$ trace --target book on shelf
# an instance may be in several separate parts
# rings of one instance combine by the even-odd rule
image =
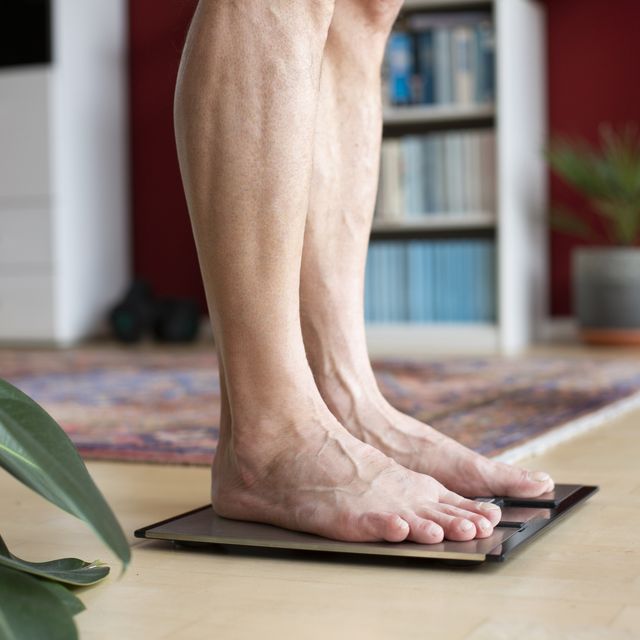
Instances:
[[[455,130],[383,139],[382,145],[379,180],[374,221],[384,223],[423,219],[435,214],[491,213],[495,211],[495,133],[491,130]]]
[[[410,34],[403,32],[393,32],[388,39],[385,55],[385,66],[387,74],[388,95],[393,104],[409,104],[413,102],[412,89],[414,74],[414,61],[413,40]]]
[[[386,105],[482,105],[493,103],[495,90],[495,49],[492,19],[489,12],[426,12],[410,14],[396,26],[388,41],[383,64],[383,100]]]
[[[368,251],[365,279],[365,318],[368,323],[400,323],[404,322],[425,323],[493,323],[496,317],[495,272],[495,245],[493,240],[487,239],[377,241],[371,243]]]

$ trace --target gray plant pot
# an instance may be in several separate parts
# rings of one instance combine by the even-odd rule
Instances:
[[[573,281],[574,307],[582,337],[586,342],[604,344],[640,344],[640,248],[579,248],[573,252]]]

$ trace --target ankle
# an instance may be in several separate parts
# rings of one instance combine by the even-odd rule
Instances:
[[[240,465],[249,468],[253,465],[263,465],[285,449],[296,446],[308,436],[307,432],[316,428],[326,427],[327,421],[332,421],[332,417],[316,386],[313,383],[311,387],[289,387],[284,395],[275,394],[269,399],[259,402],[246,402],[241,405],[231,404],[230,414],[226,420],[221,421],[220,430],[219,448]]]
[[[356,416],[361,415],[363,408],[382,410],[388,403],[379,390],[373,371],[368,360],[359,366],[346,366],[342,363],[335,366],[323,366],[314,371],[316,384],[324,401],[332,413],[346,428],[352,425]]]

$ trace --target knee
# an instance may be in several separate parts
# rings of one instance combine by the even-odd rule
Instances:
[[[336,0],[304,0],[300,5],[301,9],[311,18],[311,20],[319,29],[324,30],[331,22],[333,18],[336,2]]]
[[[394,23],[403,4],[404,0],[337,0],[339,5],[341,2],[350,3],[355,6],[360,14],[369,26],[385,31],[390,31]]]

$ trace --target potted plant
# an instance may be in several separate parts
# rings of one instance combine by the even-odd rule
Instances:
[[[607,125],[600,127],[600,146],[596,149],[585,142],[559,138],[553,139],[547,154],[551,169],[584,196],[601,218],[607,241],[605,247],[594,229],[574,213],[565,209],[555,210],[551,223],[557,230],[575,235],[601,245],[577,248],[572,256],[574,307],[582,340],[594,344],[640,344],[640,233],[640,137],[635,126],[629,125],[617,131]]]
[[[123,532],[109,506],[89,475],[83,462],[69,438],[49,414],[33,400],[11,384],[0,378],[0,466],[20,481],[60,508],[88,523],[122,562],[124,571],[130,559],[130,550]],[[72,640],[78,637],[73,617],[85,608],[75,593],[75,589],[97,583],[109,574],[109,567],[99,561],[87,562],[74,558],[62,558],[44,562],[33,562],[14,556],[0,536],[0,639],[46,638],[50,640]]]

